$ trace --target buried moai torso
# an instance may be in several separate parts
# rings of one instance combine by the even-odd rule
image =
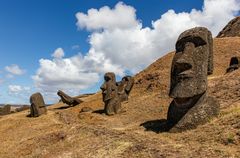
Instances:
[[[42,93],[35,93],[31,95],[30,100],[31,107],[30,108],[30,116],[33,117],[37,117],[43,114],[46,114],[47,112],[46,106],[42,95],[40,94]]]
[[[239,65],[240,57],[232,57],[230,61],[229,67],[227,68],[226,73],[232,72],[233,71],[239,68]]]
[[[74,98],[69,96],[65,93],[63,91],[59,90],[57,93],[59,97],[60,96],[62,102],[70,106],[75,106],[83,102],[83,101],[77,98]]]
[[[0,115],[6,115],[11,113],[11,105],[4,105],[6,106],[0,107]]]
[[[105,81],[101,87],[102,93],[103,101],[105,104],[104,110],[107,115],[112,115],[120,112],[121,108],[121,103],[118,94],[118,88],[116,83],[115,74],[111,72],[109,72],[104,75],[104,79]]]
[[[184,32],[180,35],[176,44],[176,52],[173,59],[172,63],[171,74],[171,80],[170,91],[169,95],[173,100],[169,107],[167,120],[170,127],[170,131],[175,132],[183,131],[189,129],[196,128],[197,125],[205,123],[209,118],[218,114],[219,110],[219,104],[212,98],[207,96],[207,75],[212,74],[213,70],[213,52],[212,37],[210,32],[206,28],[200,27],[195,27],[197,28],[190,29]]]
[[[134,78],[130,76],[126,76],[124,77],[123,77],[121,81],[117,83],[118,89],[118,94],[121,101],[124,101],[128,100],[128,97],[134,84]]]

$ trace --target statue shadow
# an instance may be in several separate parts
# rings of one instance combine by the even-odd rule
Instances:
[[[100,110],[96,110],[91,113],[104,114],[105,113],[104,109],[98,109]]]
[[[25,116],[31,118],[31,114],[28,114]]]
[[[147,121],[139,125],[144,127],[146,131],[152,131],[156,133],[168,132],[170,128],[170,126],[168,124],[166,119],[161,119],[159,120],[155,120]]]
[[[62,110],[67,109],[73,107],[71,106],[65,106],[67,105],[55,108],[53,109]]]

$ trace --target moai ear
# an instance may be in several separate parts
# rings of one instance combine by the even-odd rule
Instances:
[[[213,40],[211,32],[209,30],[208,37],[208,44],[209,48],[208,63],[208,75],[211,75],[213,72],[214,67],[213,64]]]

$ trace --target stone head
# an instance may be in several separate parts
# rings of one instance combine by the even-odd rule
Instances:
[[[45,103],[42,95],[40,94],[42,93],[34,93],[30,98],[30,102],[31,106],[33,103],[36,107],[37,105],[39,109],[40,108],[45,107]]]
[[[239,62],[240,58],[235,56],[236,57],[232,57],[230,61],[229,67],[228,67],[226,72],[228,73],[233,71],[239,68]]]
[[[176,43],[176,52],[173,58],[171,70],[171,76],[170,91],[169,96],[173,98],[188,98],[199,95],[203,94],[207,89],[207,75],[212,74],[213,70],[213,44],[211,32],[207,29],[203,27],[197,27],[185,31],[180,35]]]
[[[117,92],[116,91],[117,88],[115,87],[117,87],[116,84],[115,74],[113,72],[109,72],[105,74],[104,77],[104,82],[100,88],[102,91],[103,97],[103,101],[106,101],[113,98],[113,96],[114,98]]]
[[[235,65],[239,65],[239,60],[240,58],[238,57],[232,57],[230,61],[229,67],[230,66]]]
[[[122,82],[126,85],[125,88],[126,93],[129,94],[133,86],[134,82],[134,78],[131,76],[125,76],[122,78]]]

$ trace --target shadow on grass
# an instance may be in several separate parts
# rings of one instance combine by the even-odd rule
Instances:
[[[161,119],[159,120],[155,120],[147,121],[139,125],[144,127],[146,131],[152,131],[156,133],[168,132],[170,128],[170,126],[168,124],[166,119]]]
[[[32,117],[31,114],[27,114],[26,117]]]
[[[101,110],[96,110],[91,113],[104,114],[105,113],[104,109],[99,109]]]
[[[60,106],[62,107],[54,108],[55,109],[62,110],[67,109],[73,107],[71,106]]]

